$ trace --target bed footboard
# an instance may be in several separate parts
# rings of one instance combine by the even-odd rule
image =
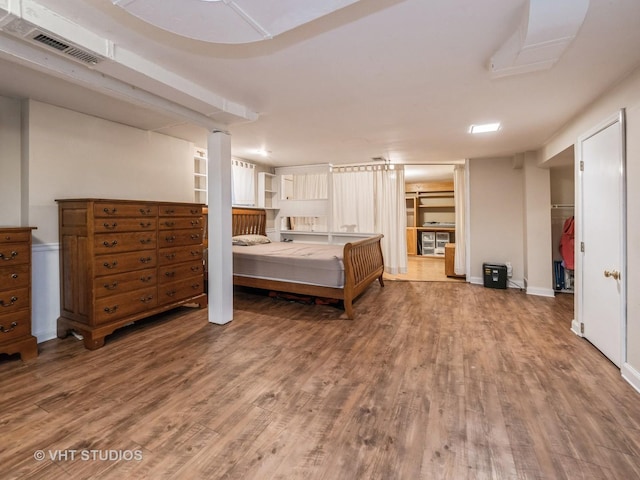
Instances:
[[[344,298],[344,305],[347,315],[350,319],[354,318],[352,301],[365,290],[371,283],[377,279],[382,287],[384,287],[383,277],[384,267],[381,245],[382,234],[351,243],[345,244],[343,260],[345,271]]]

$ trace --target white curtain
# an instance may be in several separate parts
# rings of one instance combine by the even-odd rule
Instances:
[[[407,267],[406,236],[406,218],[404,192],[404,169],[395,165],[370,165],[351,167],[333,167],[332,172],[332,196],[333,230],[338,232],[383,233],[382,247],[386,271],[391,274],[406,273]]]
[[[374,206],[374,179],[373,170],[362,167],[343,167],[333,170],[332,178],[333,182],[333,200],[332,204],[333,222],[333,230],[337,232],[375,233]]]
[[[232,159],[232,204],[234,205],[255,206],[255,165],[238,159]]]
[[[328,199],[328,187],[327,174],[325,173],[318,174],[312,173],[308,173],[304,174],[293,174],[293,199],[300,199],[310,200],[314,199]]]
[[[390,274],[399,274],[407,272],[406,216],[404,170],[402,166],[386,165],[375,170],[375,212],[376,232],[382,233],[384,237],[381,242],[386,272]]]
[[[455,275],[466,275],[466,186],[465,165],[457,165],[454,169],[454,192],[455,214],[455,223],[456,227],[455,238],[455,248],[454,269]]]

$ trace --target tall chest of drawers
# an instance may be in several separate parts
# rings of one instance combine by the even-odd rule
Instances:
[[[14,354],[19,353],[23,361],[37,357],[37,340],[31,333],[31,240],[33,227],[2,227],[0,231],[0,353]]]
[[[97,199],[57,199],[59,211],[61,310],[58,322],[58,337],[63,338],[72,330],[82,334],[86,349],[96,349],[103,346],[105,337],[118,328],[137,320],[189,303],[197,303],[201,308],[207,305],[207,297],[204,292],[203,245],[203,204]]]

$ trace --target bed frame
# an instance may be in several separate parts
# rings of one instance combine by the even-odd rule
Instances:
[[[317,286],[284,281],[271,280],[233,275],[233,284],[275,291],[343,300],[345,311],[349,319],[354,319],[353,302],[376,278],[384,288],[383,276],[384,266],[380,242],[383,236],[377,235],[372,237],[344,244],[343,257],[345,279],[343,288]],[[233,235],[257,234],[266,235],[266,210],[233,208],[232,217],[232,229]]]

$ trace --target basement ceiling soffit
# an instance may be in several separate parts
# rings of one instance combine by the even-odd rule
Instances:
[[[91,85],[94,90],[113,96],[116,89],[119,98],[128,97],[133,101],[144,96],[144,103],[149,107],[166,113],[170,112],[187,121],[209,128],[216,128],[236,123],[257,120],[258,114],[245,106],[231,101],[116,44],[112,41],[98,35],[31,0],[0,0],[0,55],[36,69],[84,86]],[[84,67],[82,74],[66,66],[70,60]],[[40,52],[56,53],[55,56],[41,55]],[[114,89],[114,82],[121,82],[120,86]],[[87,80],[88,75],[93,77]]]
[[[280,34],[317,19],[356,2],[360,0],[301,0],[273,2],[262,0],[182,0],[178,2],[174,0],[112,0],[113,4],[118,6],[144,21],[167,31],[186,37],[213,43],[236,44],[248,43],[270,39]]]
[[[576,36],[585,19],[589,4],[589,0],[528,0],[519,27],[507,41],[491,58],[489,67],[493,78],[526,73],[551,68],[562,55]]]

